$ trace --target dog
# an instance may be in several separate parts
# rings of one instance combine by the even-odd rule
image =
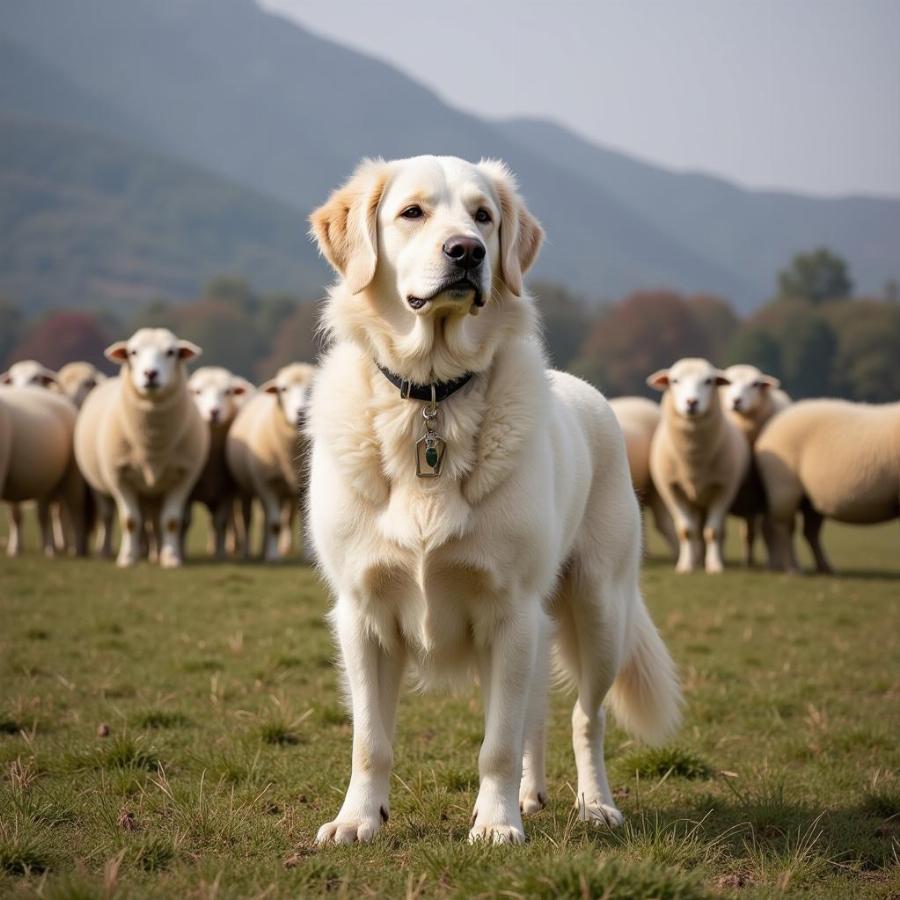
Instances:
[[[389,785],[396,706],[407,669],[425,686],[476,675],[484,695],[485,734],[479,757],[480,784],[469,833],[471,841],[518,843],[524,840],[522,817],[545,805],[544,726],[553,644],[562,670],[578,689],[572,718],[579,818],[615,827],[624,820],[610,793],[603,756],[605,696],[624,727],[650,740],[665,737],[679,721],[680,694],[673,663],[646,610],[638,585],[641,545],[639,509],[632,489],[622,431],[602,394],[568,374],[547,370],[534,302],[523,288],[523,276],[538,255],[543,230],[520,198],[513,175],[500,162],[425,156],[395,161],[369,160],[311,216],[311,233],[338,276],[325,301],[323,322],[332,340],[312,389],[307,428],[311,441],[309,527],[318,562],[335,598],[332,620],[345,673],[353,719],[352,773],[342,808],[318,833],[318,843],[369,842],[389,818]]]

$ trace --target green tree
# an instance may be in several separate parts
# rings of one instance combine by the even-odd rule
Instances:
[[[19,308],[6,299],[0,296],[0,367],[4,368],[11,362],[10,355],[21,339],[24,327],[24,318]]]
[[[781,347],[779,341],[765,329],[757,325],[745,324],[734,334],[724,355],[724,361],[726,365],[741,364],[756,365],[760,370],[779,379],[783,377],[781,357]]]
[[[542,321],[544,340],[551,363],[555,368],[565,369],[576,356],[590,325],[590,319],[585,299],[576,296],[560,285],[552,282],[538,281],[530,286],[530,291],[537,299]]]
[[[852,295],[853,285],[846,261],[823,247],[808,253],[795,255],[789,267],[778,273],[778,297],[783,298],[795,298],[805,300],[814,304],[820,304],[828,300],[848,298]]]
[[[821,315],[811,312],[805,315],[794,315],[782,339],[781,346],[782,375],[788,390],[795,398],[815,397],[832,394],[834,362],[837,352],[837,340],[831,327]]]

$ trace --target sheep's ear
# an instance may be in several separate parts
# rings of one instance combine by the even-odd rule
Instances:
[[[247,380],[241,377],[236,377],[232,383],[232,389],[234,394],[239,396],[251,393],[256,390],[255,386]]]
[[[0,374],[0,384],[8,385],[12,384],[12,377],[9,371]]]
[[[121,364],[126,362],[128,358],[128,353],[127,342],[123,341],[118,341],[106,348],[104,352],[105,357],[112,362]]]
[[[39,376],[41,382],[44,387],[51,387],[49,386],[61,387],[56,374],[50,369],[43,369]]]
[[[780,387],[780,380],[773,376],[763,374],[757,381],[757,386],[764,390],[772,389]]]
[[[731,381],[727,375],[721,370],[716,370],[715,377],[715,382],[717,386],[723,386],[730,385]]]
[[[664,391],[670,384],[669,369],[661,369],[646,378],[646,382],[648,386],[660,391]]]
[[[504,164],[494,160],[482,160],[479,166],[492,181],[500,208],[501,218],[499,225],[501,278],[513,295],[521,296],[523,289],[523,276],[535,261],[544,237],[543,229],[538,221],[528,210],[517,189],[515,178]]]
[[[260,386],[260,391],[271,394],[279,394],[279,388],[275,380],[271,380],[266,382]]]
[[[377,212],[388,178],[388,165],[381,159],[362,162],[349,181],[332,193],[327,201],[310,216],[311,233],[320,251],[336,271],[341,275],[352,294],[358,294],[370,284],[375,274],[378,258]]]
[[[192,342],[185,340],[178,340],[178,352],[179,358],[183,361],[187,361],[199,357],[202,353],[202,349],[197,345]]]

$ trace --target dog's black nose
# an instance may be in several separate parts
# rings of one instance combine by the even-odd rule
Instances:
[[[484,260],[486,253],[484,245],[478,238],[465,236],[453,236],[445,242],[442,249],[445,256],[460,268],[467,271],[477,268]]]

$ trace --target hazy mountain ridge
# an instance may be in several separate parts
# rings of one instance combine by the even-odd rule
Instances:
[[[138,140],[273,197],[306,215],[366,155],[403,156],[426,151],[505,158],[518,173],[527,199],[547,228],[548,240],[535,274],[555,279],[592,296],[613,297],[640,287],[666,285],[683,290],[720,292],[746,308],[763,300],[772,288],[774,271],[796,251],[824,241],[848,255],[863,287],[879,287],[900,255],[900,200],[810,201],[788,195],[760,196],[704,176],[680,176],[590,144],[550,123],[488,122],[454,109],[393,67],[314,35],[243,0],[81,0],[77,5],[57,0],[0,0],[0,30],[103,110],[112,110],[103,129],[123,140]],[[297,241],[298,258],[311,253]],[[96,127],[97,113],[84,123]]]

